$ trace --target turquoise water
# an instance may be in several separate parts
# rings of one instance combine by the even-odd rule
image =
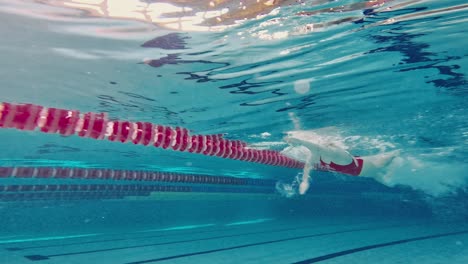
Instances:
[[[369,175],[360,177],[321,171],[312,171],[310,188],[304,196],[296,191],[302,170],[134,144],[80,137],[4,128],[0,130],[0,263],[376,263],[464,263],[468,262],[467,235],[468,203],[466,190],[468,165],[467,36],[468,5],[463,1],[243,1],[0,1],[0,59],[1,103],[23,103],[88,112],[107,112],[110,120],[126,120],[186,128],[194,135],[223,135],[224,139],[244,141],[250,149],[282,151],[289,146],[284,137],[291,131],[300,131],[329,149],[336,147],[359,157],[398,153],[392,163],[378,171],[386,180]],[[143,173],[159,175],[156,180],[148,180]],[[114,176],[124,171],[129,178]],[[291,182],[294,192],[285,191]]]

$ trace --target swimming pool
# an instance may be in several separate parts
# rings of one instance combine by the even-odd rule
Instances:
[[[463,1],[450,2],[409,0],[389,1],[104,1],[0,1],[1,62],[0,147],[0,263],[298,263],[464,263],[468,261],[467,236],[468,103],[466,22],[468,5]]]

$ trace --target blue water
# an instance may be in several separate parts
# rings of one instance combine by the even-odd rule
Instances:
[[[388,182],[327,172],[313,171],[311,186],[307,194],[285,197],[275,186],[276,182],[290,184],[303,171],[112,141],[0,128],[0,167],[130,170],[239,178],[251,181],[245,185],[206,183],[202,184],[91,179],[52,179],[0,177],[0,263],[316,263],[467,263],[468,177],[468,83],[467,35],[468,7],[465,1],[436,1],[412,0],[364,2],[354,0],[322,1],[45,1],[0,1],[0,73],[2,102],[25,103],[90,112],[107,112],[110,118],[184,127],[194,134],[223,134],[226,139],[245,141],[249,147],[281,151],[289,145],[283,139],[288,131],[305,130],[321,142],[342,148],[356,156],[366,156],[398,151],[398,158],[385,170]],[[99,196],[109,190],[87,191],[78,195],[55,195],[56,191],[23,189],[27,186],[82,186],[101,185],[134,188],[157,186],[153,191],[129,193],[113,197]],[[160,186],[175,186],[178,191],[164,189]]]

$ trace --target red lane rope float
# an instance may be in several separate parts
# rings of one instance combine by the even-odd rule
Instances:
[[[304,168],[303,163],[285,156],[277,151],[252,149],[248,148],[245,142],[225,139],[220,135],[191,135],[186,128],[178,127],[174,128],[146,122],[136,122],[117,120],[109,120],[106,113],[94,113],[90,112],[82,114],[79,111],[45,107],[32,104],[16,104],[4,102],[0,104],[0,128],[12,128],[31,131],[36,130],[46,133],[58,133],[65,136],[76,134],[81,137],[93,138],[98,140],[107,139],[111,141],[124,143],[131,142],[135,144],[147,146],[151,145],[155,147],[224,158],[292,168]]]
[[[179,183],[202,184],[238,185],[271,186],[275,184],[275,180],[247,178],[240,178],[225,176],[213,176],[193,174],[189,174],[170,172],[130,170],[100,169],[75,168],[59,167],[0,167],[0,178],[17,178],[56,179],[80,179],[103,180],[118,180],[135,181],[170,182]]]

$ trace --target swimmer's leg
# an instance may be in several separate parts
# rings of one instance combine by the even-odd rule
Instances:
[[[360,157],[364,160],[362,170],[359,176],[373,178],[378,181],[386,185],[390,185],[390,179],[391,175],[388,171],[389,167],[396,158],[400,156],[400,150],[396,150],[390,152],[378,154],[377,155]]]

